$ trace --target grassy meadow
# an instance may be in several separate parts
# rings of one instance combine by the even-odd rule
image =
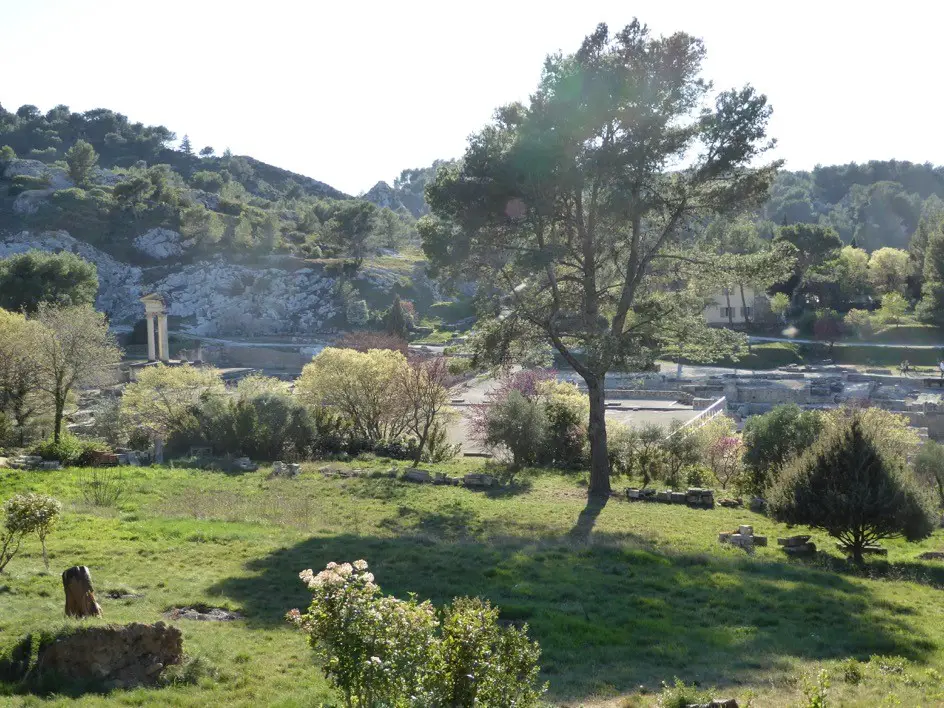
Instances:
[[[786,528],[747,510],[706,510],[611,500],[604,506],[587,505],[582,477],[536,472],[509,489],[487,492],[402,482],[383,477],[325,478],[312,463],[297,480],[266,480],[267,469],[240,475],[171,468],[122,469],[125,491],[115,508],[91,507],[82,498],[83,470],[37,472],[0,471],[0,500],[29,489],[53,494],[64,502],[64,519],[50,539],[51,570],[44,572],[39,542],[31,540],[0,576],[0,647],[8,647],[25,634],[75,624],[64,619],[60,572],[72,564],[88,565],[107,622],[156,622],[168,608],[201,603],[241,612],[245,619],[225,623],[178,620],[186,652],[204,667],[176,685],[103,694],[23,696],[0,683],[0,704],[11,705],[335,706],[336,698],[314,665],[304,637],[284,623],[286,610],[306,606],[308,594],[296,576],[303,568],[321,569],[327,562],[366,558],[385,592],[446,602],[459,595],[481,595],[501,607],[504,619],[527,622],[543,650],[541,662],[554,706],[655,706],[663,682],[683,681],[758,706],[805,705],[804,690],[822,668],[830,670],[829,696],[839,705],[941,705],[944,701],[944,566],[915,560],[919,552],[944,547],[944,531],[917,545],[890,541],[888,560],[871,560],[865,572],[850,568],[823,534],[813,534],[824,553],[814,560],[786,558],[774,541]],[[746,523],[770,537],[770,546],[751,555],[717,543],[717,533]],[[482,464],[464,460],[445,466],[455,473],[474,470]],[[356,462],[358,469],[389,469],[389,461]]]

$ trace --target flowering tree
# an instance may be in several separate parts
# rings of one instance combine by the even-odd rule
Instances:
[[[296,385],[296,393],[304,403],[317,406],[326,405],[342,413],[350,420],[357,433],[372,441],[392,440],[400,436],[406,428],[405,410],[397,384],[407,364],[406,357],[401,353],[385,349],[371,349],[366,352],[329,347],[320,352],[304,369]]]
[[[743,447],[743,440],[737,436],[725,436],[719,438],[709,447],[708,454],[709,465],[720,483],[722,489],[726,489],[728,484],[739,476],[742,469]]]
[[[352,563],[330,563],[319,573],[304,569],[299,576],[313,594],[312,603],[305,614],[296,609],[288,612],[288,619],[306,633],[327,678],[341,693],[347,708],[386,705],[480,705],[535,706],[546,687],[537,686],[539,647],[527,639],[526,630],[498,628],[497,611],[478,599],[460,599],[444,610],[442,623],[430,602],[418,602],[413,595],[406,601],[382,594],[364,559]]]

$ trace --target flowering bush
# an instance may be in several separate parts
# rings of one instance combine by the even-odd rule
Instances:
[[[299,576],[314,595],[306,614],[294,609],[287,618],[306,633],[326,676],[341,693],[348,708],[374,706],[512,705],[525,707],[535,705],[545,688],[537,686],[539,647],[527,639],[526,628],[501,630],[497,625],[497,611],[479,599],[460,599],[443,611],[442,631],[435,607],[427,601],[419,603],[413,595],[407,600],[382,595],[365,560],[352,563],[330,563],[319,573],[304,569]]]
[[[725,436],[717,439],[708,450],[708,458],[709,464],[721,485],[722,489],[726,489],[729,483],[738,479],[743,469],[742,463],[744,447],[742,439],[737,436]]]

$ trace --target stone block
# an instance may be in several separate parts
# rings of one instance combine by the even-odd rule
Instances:
[[[687,495],[683,492],[679,492],[671,491],[670,496],[671,502],[675,504],[683,504],[687,503]]]
[[[868,545],[863,548],[863,554],[870,555],[887,556],[889,551],[885,548],[877,545]],[[838,541],[835,546],[844,553],[849,554],[851,553],[850,549],[844,544]]]
[[[739,534],[745,536],[753,536],[753,527],[749,525],[740,525],[738,531]]]
[[[486,488],[494,486],[497,482],[495,478],[489,475],[478,473],[473,473],[464,476],[463,481],[465,485],[471,487],[484,487]]]
[[[801,546],[806,544],[810,540],[811,536],[809,535],[797,535],[795,536],[778,538],[777,543],[782,546],[789,547]]]
[[[799,545],[783,547],[782,550],[789,555],[806,555],[815,553],[817,549],[815,543],[810,542]]]
[[[766,502],[763,498],[755,497],[750,500],[750,507],[751,511],[759,512],[763,512],[766,508]]]
[[[633,500],[637,500],[641,498],[640,490],[633,488],[628,488],[626,491],[626,495],[628,499]]]
[[[735,499],[723,498],[718,501],[718,504],[724,507],[729,508],[737,508],[743,506],[743,501],[740,499]]]
[[[430,473],[424,470],[410,469],[404,474],[404,480],[422,483],[433,481]]]
[[[921,554],[917,557],[921,560],[944,560],[944,552],[938,551],[929,551]]]
[[[660,491],[655,493],[655,500],[659,502],[669,503],[672,501],[671,497],[672,491]]]

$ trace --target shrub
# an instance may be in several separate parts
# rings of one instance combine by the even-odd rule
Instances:
[[[612,422],[607,424],[607,449],[610,466],[613,474],[624,476],[632,476],[635,470],[639,441],[638,432],[630,426],[620,423]]]
[[[882,539],[903,536],[912,542],[931,535],[935,521],[933,504],[896,456],[887,454],[879,442],[867,432],[862,413],[858,412],[849,417],[845,424],[825,433],[814,447],[787,467],[768,495],[768,508],[774,519],[790,524],[803,524],[825,531],[847,546],[856,562],[861,563],[864,546]]]
[[[642,487],[646,488],[653,479],[664,479],[664,455],[662,444],[665,437],[665,431],[662,426],[653,423],[642,426],[639,430],[637,457],[637,473],[642,477]]]
[[[79,481],[79,485],[86,503],[100,507],[107,507],[114,506],[123,493],[124,489],[124,480],[121,472],[118,468],[98,467],[92,467],[87,470]]]
[[[68,432],[63,432],[58,443],[51,437],[36,445],[30,450],[30,454],[39,456],[46,460],[57,460],[65,466],[72,466],[87,462],[87,457],[91,452],[106,450],[108,446],[99,441],[83,440]]]
[[[352,326],[363,326],[367,324],[369,320],[369,311],[366,301],[362,299],[351,300],[346,309],[345,317],[348,324]]]
[[[0,573],[17,552],[23,537],[35,533],[41,541],[44,562],[47,570],[49,566],[46,544],[46,538],[60,518],[61,512],[61,503],[53,498],[45,495],[31,493],[29,494],[17,495],[8,500],[4,506],[4,531],[0,538]]]
[[[238,454],[265,461],[304,459],[311,456],[318,443],[318,432],[311,411],[288,394],[265,392],[246,398],[225,399],[213,396],[191,409],[191,415],[186,417],[191,423],[186,427],[179,427],[169,444],[170,449],[179,452],[197,442],[211,446],[216,454]]]
[[[537,685],[539,647],[527,639],[526,629],[499,629],[497,622],[498,611],[479,599],[458,599],[443,611],[440,633],[435,608],[428,602],[383,596],[364,560],[353,563],[331,563],[316,575],[309,569],[299,574],[314,596],[306,614],[293,609],[287,617],[307,635],[327,679],[341,692],[346,706],[409,705],[490,705],[535,707],[546,687]]]
[[[488,408],[483,441],[487,447],[504,449],[511,457],[511,464],[516,469],[536,463],[544,445],[547,428],[547,420],[543,405],[538,401],[529,399],[517,391],[512,391],[505,400],[491,404]]]
[[[933,441],[926,441],[914,457],[913,466],[915,473],[919,480],[933,487],[936,491],[940,506],[944,506],[944,445]]]
[[[683,429],[683,422],[675,421],[672,425],[668,434],[661,442],[664,464],[664,479],[669,486],[675,488],[683,484],[683,470],[699,462],[699,450],[697,437],[690,435],[690,431]]]
[[[583,462],[587,438],[587,428],[589,417],[589,398],[573,384],[554,380],[550,380],[537,383],[537,392],[543,402],[546,420],[545,444],[539,456],[542,464],[565,466],[575,466]]]
[[[726,436],[716,440],[709,449],[708,462],[715,477],[719,482],[723,490],[733,482],[738,482],[743,468],[742,458],[743,454],[743,443],[740,437],[734,436]]]
[[[780,468],[798,454],[807,449],[814,443],[823,427],[822,416],[816,411],[804,411],[795,404],[777,406],[767,413],[749,418],[744,425],[744,462],[748,470],[747,487],[751,493],[762,494]]]
[[[224,181],[222,176],[217,172],[203,170],[194,173],[191,179],[191,184],[197,188],[209,192],[217,192],[222,188]]]
[[[859,309],[851,309],[845,315],[843,321],[845,327],[861,339],[863,339],[870,335],[872,331],[872,319],[871,315],[868,311]]]
[[[536,706],[547,687],[538,683],[540,648],[528,639],[527,628],[500,628],[498,624],[498,610],[479,598],[458,598],[443,610],[441,636],[437,644],[434,665],[436,670],[430,678],[436,705],[463,706]]]
[[[49,176],[34,177],[27,175],[18,175],[12,179],[8,192],[9,196],[14,196],[29,190],[48,189],[49,185]]]
[[[366,352],[328,347],[321,352],[304,368],[296,386],[296,393],[301,401],[312,406],[328,406],[349,419],[355,435],[370,441],[390,440],[401,436],[407,427],[406,409],[400,397],[399,380],[408,364],[405,356],[396,351],[373,349]]]

